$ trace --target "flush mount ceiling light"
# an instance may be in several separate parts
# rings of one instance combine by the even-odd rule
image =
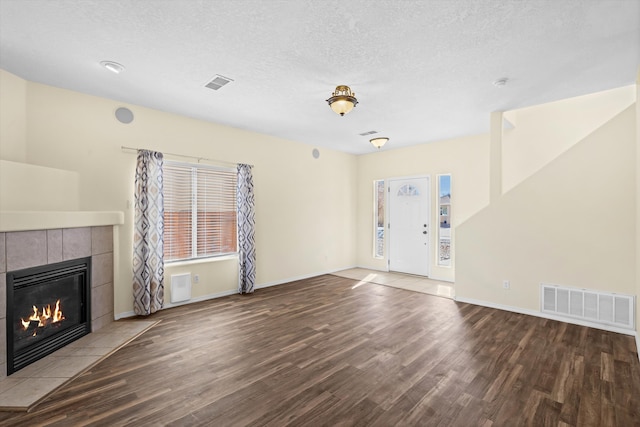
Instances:
[[[355,93],[352,93],[350,88],[345,85],[338,85],[330,98],[326,100],[330,106],[333,111],[342,116],[348,113],[355,107],[358,102],[355,97]]]
[[[124,66],[116,62],[110,61],[101,61],[100,63],[103,67],[112,72],[116,74],[118,74],[125,70]]]
[[[378,149],[379,149],[390,139],[386,137],[377,137],[379,138],[374,138],[370,140],[371,144]]]
[[[498,79],[493,82],[493,85],[499,88],[506,86],[509,81],[510,80],[506,77],[504,77],[499,79]]]

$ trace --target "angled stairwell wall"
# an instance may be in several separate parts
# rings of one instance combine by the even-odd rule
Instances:
[[[606,123],[626,108],[634,104],[636,96],[634,85],[562,100],[550,103],[504,112],[504,118],[514,127],[504,131],[502,138],[502,191],[506,193],[527,178],[531,176],[598,128]]]
[[[540,282],[636,295],[636,221],[636,107],[633,103],[576,143],[564,149],[554,158],[458,227],[457,243],[456,297],[460,300],[510,308],[527,312],[538,312],[540,305]],[[503,280],[510,280],[510,289],[503,289]]]

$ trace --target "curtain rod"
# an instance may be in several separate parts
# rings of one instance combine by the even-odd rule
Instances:
[[[239,164],[236,162],[232,162],[214,159],[211,159],[203,157],[188,155],[179,154],[175,153],[164,152],[161,154],[167,154],[165,155],[187,158],[196,159],[198,162],[203,161],[207,161],[217,163],[222,163],[230,165],[235,165]],[[143,149],[125,146],[121,146],[121,150],[131,150],[136,151],[143,150],[147,150],[149,149]],[[252,167],[254,165],[248,165]]]

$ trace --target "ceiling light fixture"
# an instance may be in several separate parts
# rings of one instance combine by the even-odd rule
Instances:
[[[510,80],[506,77],[503,77],[493,82],[493,85],[499,88],[506,86],[506,85],[509,81]]]
[[[370,140],[371,144],[378,149],[379,149],[390,139],[386,137],[377,137],[379,138],[374,138]]]
[[[350,88],[345,85],[338,85],[330,98],[326,100],[330,106],[333,111],[342,116],[348,113],[355,107],[358,102],[355,97],[355,93],[352,93]]]
[[[118,74],[125,70],[124,66],[116,62],[110,61],[101,61],[100,63],[103,67],[112,72],[116,74]]]

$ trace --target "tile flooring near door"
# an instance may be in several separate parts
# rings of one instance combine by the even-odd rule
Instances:
[[[332,273],[333,275],[358,280],[364,283],[372,283],[399,288],[452,299],[454,298],[454,284],[450,282],[439,281],[420,276],[394,272],[385,272],[361,268],[353,268]]]

